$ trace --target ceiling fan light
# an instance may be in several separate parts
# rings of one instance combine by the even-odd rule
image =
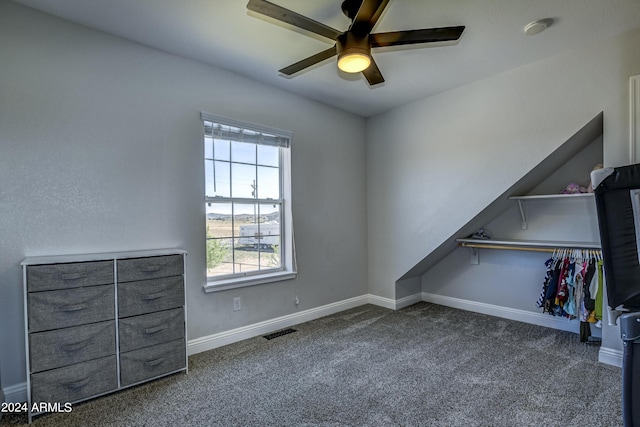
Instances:
[[[343,52],[338,59],[338,68],[343,71],[349,73],[356,73],[361,72],[365,70],[370,66],[371,62],[371,58],[367,52]]]
[[[336,40],[336,50],[338,63],[337,64],[339,69],[348,73],[356,73],[364,71],[369,67],[372,61],[371,52],[371,47],[369,42],[368,35],[363,36],[359,36],[350,31],[340,35]]]

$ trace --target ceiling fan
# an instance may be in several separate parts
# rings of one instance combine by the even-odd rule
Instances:
[[[338,68],[345,72],[354,73],[362,72],[369,84],[373,86],[385,82],[383,77],[371,54],[371,48],[458,40],[465,28],[461,26],[423,29],[378,33],[370,33],[390,0],[345,0],[342,4],[342,11],[352,22],[348,30],[344,32],[335,29],[266,0],[250,0],[247,5],[248,10],[276,19],[335,41],[335,45],[332,47],[279,70],[280,73],[290,76],[337,54],[338,60]]]

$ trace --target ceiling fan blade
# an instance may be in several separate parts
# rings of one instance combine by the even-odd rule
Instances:
[[[371,63],[369,67],[362,72],[364,76],[367,80],[370,86],[376,85],[384,82],[385,81],[378,67],[373,58],[371,58]]]
[[[363,0],[361,5],[349,29],[351,31],[359,35],[369,34],[379,19],[382,13],[390,0]]]
[[[247,9],[254,12],[270,17],[279,21],[284,22],[330,39],[335,40],[342,32],[302,15],[265,0],[250,0],[247,5]]]
[[[455,27],[449,27],[425,29],[402,31],[370,34],[371,47],[378,47],[393,46],[411,44],[458,40],[465,28],[464,26],[457,26]]]
[[[293,64],[278,71],[286,75],[292,75],[304,69],[323,61],[336,55],[336,46],[334,45],[333,47],[304,59]]]

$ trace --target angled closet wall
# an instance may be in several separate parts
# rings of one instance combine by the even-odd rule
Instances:
[[[587,144],[569,160],[540,182],[528,183],[514,190],[504,211],[482,225],[485,234],[492,236],[491,240],[470,241],[471,246],[475,242],[492,246],[492,249],[458,247],[422,275],[422,291],[424,300],[446,305],[578,333],[580,332],[580,321],[545,314],[537,305],[545,279],[547,268],[545,263],[552,255],[554,249],[571,248],[595,250],[599,249],[599,237],[594,198],[590,195],[558,196],[568,184],[573,183],[586,188],[589,183],[589,175],[594,166],[602,162],[603,140],[601,135]],[[458,244],[467,244],[469,235],[459,236]],[[593,337],[601,337],[599,328],[591,328]]]

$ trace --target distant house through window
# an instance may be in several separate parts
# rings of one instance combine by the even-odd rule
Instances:
[[[206,251],[207,284],[204,289],[211,291],[255,284],[282,279],[294,274],[292,229],[290,201],[290,152],[291,133],[275,129],[202,113],[204,128],[204,144]]]

